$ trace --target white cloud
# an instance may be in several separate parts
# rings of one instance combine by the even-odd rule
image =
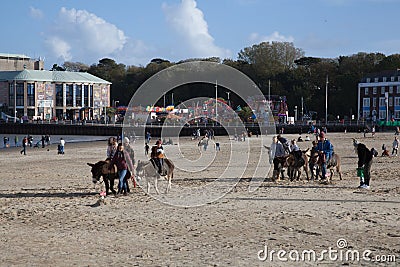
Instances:
[[[51,49],[51,53],[59,60],[65,61],[69,61],[72,59],[71,52],[70,54],[71,47],[68,43],[61,39],[55,36],[49,38],[45,41],[46,45]]]
[[[178,54],[183,57],[195,58],[198,57],[208,57],[217,56],[223,58],[230,56],[230,51],[219,47],[214,43],[214,39],[208,31],[208,24],[204,17],[203,12],[198,8],[195,0],[182,0],[179,5],[170,6],[164,3],[162,7],[166,17],[167,23],[170,25],[180,38],[180,40],[176,43],[176,47],[175,54]],[[184,46],[180,47],[179,42],[183,42]]]
[[[261,36],[260,34],[256,33],[252,33],[249,38],[249,39],[252,43],[271,42],[275,41],[280,42],[294,42],[294,38],[291,36],[285,36],[280,34],[280,33],[276,31],[271,34],[272,35],[266,36]]]
[[[43,12],[39,9],[33,8],[35,7],[30,7],[29,10],[29,14],[32,18],[37,19],[42,19],[43,17]]]
[[[53,54],[52,56],[65,61],[77,61],[89,64],[97,63],[99,59],[106,57],[114,58],[116,60],[125,60],[124,55],[129,55],[132,60],[135,60],[135,55],[139,55],[145,51],[145,45],[140,41],[134,40],[126,36],[123,31],[116,26],[95,15],[84,10],[69,9],[62,7],[49,33],[45,33],[46,39],[45,44]],[[125,64],[136,64],[139,62],[128,62],[124,61]]]

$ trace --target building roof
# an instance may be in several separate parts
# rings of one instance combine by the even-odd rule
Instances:
[[[14,54],[4,53],[0,53],[0,58],[8,58],[12,59],[12,58],[16,59],[14,58],[23,59],[29,59],[31,58],[27,56],[22,54]]]
[[[400,69],[396,69],[398,70],[387,70],[379,72],[366,74],[361,80],[361,83],[367,83],[367,78],[371,79],[371,82],[375,82],[375,78],[378,78],[378,82],[383,82],[383,79],[384,77],[389,78],[389,82],[391,77],[395,77],[395,81],[397,82],[400,81]]]
[[[88,73],[84,72],[55,71],[39,70],[31,70],[25,69],[21,71],[0,71],[0,81],[20,81],[45,82],[64,83],[91,83],[108,84],[112,84],[107,81]]]

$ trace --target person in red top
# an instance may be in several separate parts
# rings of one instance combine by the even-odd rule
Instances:
[[[129,168],[133,171],[133,165],[129,154],[124,151],[124,147],[122,143],[119,143],[116,152],[111,160],[110,167],[108,168],[112,169],[114,165],[116,165],[118,173],[119,179],[118,189],[118,193],[124,193],[124,195],[127,195],[127,179],[125,179],[125,177],[127,173]]]

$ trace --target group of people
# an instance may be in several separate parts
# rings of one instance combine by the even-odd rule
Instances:
[[[117,138],[111,137],[108,140],[108,144],[106,152],[106,157],[107,157],[106,161],[108,160],[110,161],[109,168],[110,172],[116,165],[119,180],[118,187],[118,194],[122,194],[127,195],[128,193],[128,188],[127,184],[128,182],[126,178],[128,172],[132,173],[130,174],[131,178],[134,183],[134,187],[136,184],[133,174],[135,161],[134,156],[134,150],[130,145],[130,141],[126,136],[123,140],[123,144],[122,142],[118,142]]]
[[[278,135],[273,137],[273,141],[270,150],[271,156],[273,155],[272,162],[274,166],[273,177],[274,180],[278,178],[282,170],[287,154],[293,151],[298,151],[299,149],[294,139],[290,143],[280,135]],[[369,189],[370,186],[371,170],[373,155],[373,151],[367,148],[364,144],[354,141],[354,145],[358,156],[358,164],[357,162],[358,169],[362,169],[362,175],[360,175],[360,183],[359,188],[365,189]],[[318,135],[318,139],[312,142],[313,146],[310,153],[318,153],[321,158],[322,156],[321,168],[323,180],[327,178],[329,174],[327,172],[327,166],[334,153],[334,147],[330,141],[325,135],[325,132],[321,131]],[[393,154],[394,152],[397,156],[398,142],[397,137],[395,137]]]
[[[393,156],[397,156],[399,147],[399,141],[397,136],[396,135],[392,144],[392,151],[391,155]],[[384,143],[382,146],[382,152],[381,156],[390,156],[389,151]]]
[[[289,153],[294,152],[294,155],[299,155],[296,157],[300,157],[302,155],[299,153],[295,153],[301,151],[295,139],[291,140],[290,142],[280,134],[273,137],[273,141],[270,150],[271,156],[274,155],[272,162],[274,164],[273,179],[279,178],[280,170],[282,170],[285,162],[286,157]],[[323,179],[326,179],[329,174],[327,172],[327,164],[332,157],[332,155],[334,152],[334,148],[330,141],[325,136],[325,134],[322,130],[318,135],[318,141],[313,141],[313,145],[312,152],[317,152],[323,157],[321,169]],[[284,174],[282,171],[282,178]]]
[[[118,187],[118,194],[128,195],[127,184],[128,180],[126,178],[129,171],[130,177],[136,188],[136,181],[134,176],[135,164],[135,153],[133,147],[131,146],[129,138],[125,137],[123,138],[123,142],[118,143],[116,138],[112,137],[108,138],[108,143],[106,153],[107,160],[110,160],[109,169],[110,170],[116,166],[119,180]],[[158,139],[155,144],[151,149],[150,159],[154,166],[157,170],[160,175],[166,175],[165,171],[163,167],[164,163],[165,154],[161,139]],[[145,149],[145,154],[148,153],[149,148],[148,143],[146,143],[147,149]]]

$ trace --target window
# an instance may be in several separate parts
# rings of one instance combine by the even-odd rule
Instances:
[[[394,105],[396,106],[400,106],[400,97],[395,97],[394,100]]]
[[[365,118],[369,118],[370,114],[370,111],[363,111],[363,117]]]
[[[385,94],[385,87],[381,87],[381,94]]]
[[[373,107],[376,107],[377,102],[376,104],[377,101],[377,99],[375,96],[373,99]]]
[[[366,87],[365,90],[364,94],[367,95],[368,95],[368,87]]]
[[[391,82],[394,82],[395,81],[395,77],[393,75],[391,78]]]
[[[24,84],[22,83],[17,83],[16,86],[16,105],[19,106],[24,106]]]
[[[387,77],[383,77],[383,82],[386,82],[387,81]]]
[[[397,91],[396,89],[397,94],[400,94],[400,86],[397,86]]]
[[[399,110],[395,110],[394,113],[395,120],[396,119],[400,119],[400,111]]]
[[[386,104],[385,97],[380,97],[379,100],[379,105],[380,107],[385,106],[386,106]]]
[[[379,119],[386,119],[386,110],[380,110],[379,113]]]
[[[389,107],[392,107],[393,105],[393,97],[389,97]]]
[[[76,105],[77,107],[81,107],[82,105],[82,85],[76,85],[75,92]]]
[[[56,91],[56,106],[59,107],[63,107],[63,85],[61,84],[57,84],[55,85]]]
[[[88,85],[84,85],[84,106],[88,107],[89,105],[89,101],[88,103],[89,97],[88,97],[89,95],[89,87]]]
[[[376,95],[377,93],[377,87],[373,87],[373,94]]]
[[[363,107],[370,107],[370,98],[363,98]]]
[[[35,84],[31,83],[28,83],[27,86],[27,103],[28,101],[27,105],[30,106],[35,106]]]
[[[375,78],[375,82],[379,82],[379,78]]]
[[[368,83],[370,83],[371,79],[369,78],[367,78],[366,81]]]
[[[390,86],[389,89],[389,94],[393,94],[393,86]]]
[[[66,106],[68,107],[72,107],[73,105],[73,85],[71,84],[67,85],[66,86]]]
[[[91,106],[94,107],[94,103],[93,99],[94,101],[93,94],[93,85],[89,85],[89,94]]]

